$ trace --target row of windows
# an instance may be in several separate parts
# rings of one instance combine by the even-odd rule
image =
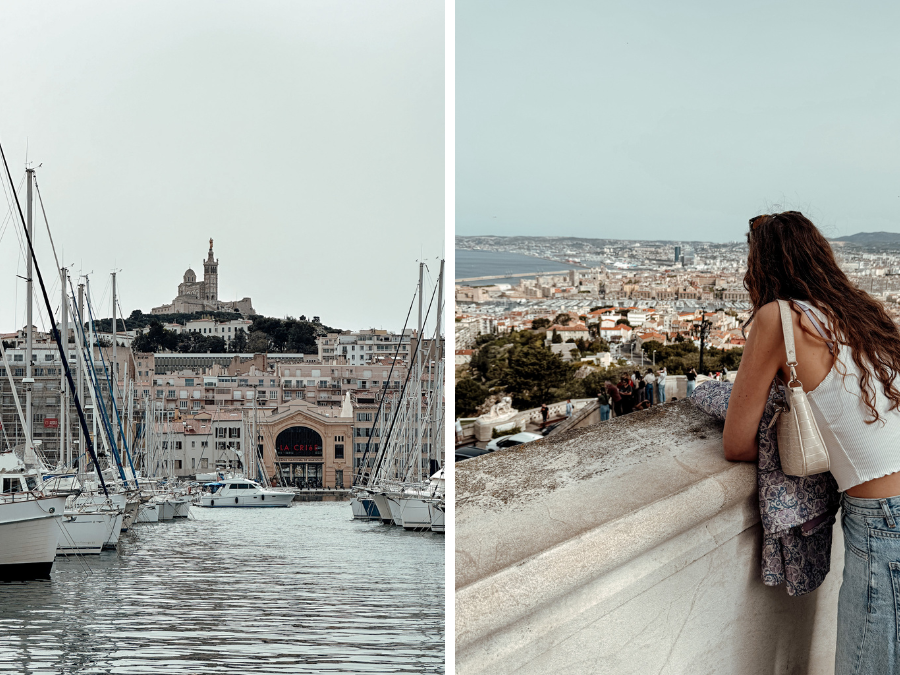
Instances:
[[[187,399],[189,392],[182,390],[176,393],[176,390],[167,390],[157,389],[155,398],[177,399],[175,398]],[[234,394],[236,400],[240,400],[242,395],[247,400],[251,400],[253,396],[251,391],[242,392],[238,390],[224,389],[214,391],[218,395],[223,395]],[[271,400],[277,400],[279,393],[275,390],[258,390],[257,398],[267,398]],[[199,398],[200,392],[192,392],[195,394],[194,398]],[[149,390],[144,390],[145,395],[149,395]],[[182,408],[186,407],[186,401],[183,402]],[[103,382],[102,386],[106,386]]]

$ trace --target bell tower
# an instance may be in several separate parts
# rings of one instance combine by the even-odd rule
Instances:
[[[214,302],[218,302],[218,285],[217,278],[218,260],[213,258],[213,239],[210,238],[209,243],[210,245],[207,259],[204,263],[204,300]]]

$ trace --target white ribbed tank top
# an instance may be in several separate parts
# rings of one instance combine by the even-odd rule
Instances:
[[[829,453],[831,471],[841,492],[867,481],[900,471],[900,410],[888,410],[891,401],[885,396],[880,381],[873,379],[876,397],[875,406],[882,420],[868,425],[864,421],[871,418],[871,412],[864,403],[859,383],[860,371],[853,360],[850,347],[835,342],[836,359],[835,364],[822,382],[808,394],[813,413]],[[805,301],[794,301],[803,308],[810,309],[824,326],[828,327],[823,313]],[[798,354],[798,361],[802,361],[804,355]]]

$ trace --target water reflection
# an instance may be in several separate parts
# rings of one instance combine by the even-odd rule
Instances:
[[[411,533],[376,523],[351,521],[347,503],[311,502],[288,509],[258,510],[194,509],[196,520],[139,526],[122,537],[118,554],[106,553],[97,558],[56,560],[52,581],[0,586],[0,668],[22,673],[278,673],[443,673],[444,645],[444,538],[430,533]]]

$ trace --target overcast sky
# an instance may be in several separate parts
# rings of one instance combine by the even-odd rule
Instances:
[[[0,15],[0,136],[16,184],[23,179],[26,157],[34,165],[61,262],[91,274],[95,301],[102,316],[109,316],[109,273],[117,267],[121,305],[126,313],[171,302],[188,266],[200,279],[211,236],[219,263],[219,295],[224,301],[250,296],[257,312],[271,316],[319,315],[324,323],[343,328],[401,328],[418,278],[417,260],[424,257],[435,279],[444,246],[444,27],[442,2],[417,0],[192,1],[188,2],[1,2]],[[13,221],[0,226],[0,332],[25,325],[24,268]],[[41,219],[37,250],[45,277],[53,277],[53,301],[59,305],[59,283]],[[6,198],[0,198],[0,211],[7,214]]]
[[[848,3],[844,2],[631,2],[500,0],[459,0],[457,7],[456,160],[457,234],[575,235],[593,237],[734,240],[744,237],[749,217],[781,207],[802,210],[831,237],[866,231],[900,231],[900,39],[900,4],[893,2]]]

